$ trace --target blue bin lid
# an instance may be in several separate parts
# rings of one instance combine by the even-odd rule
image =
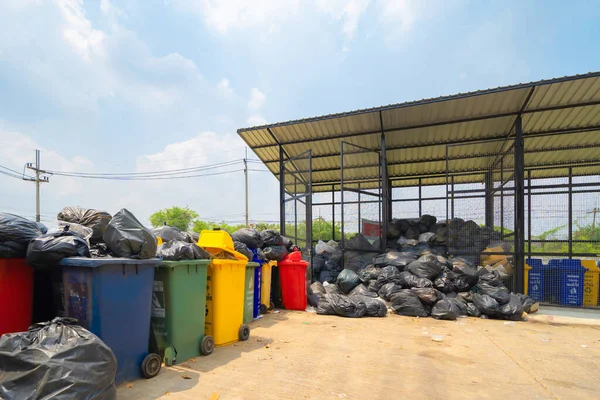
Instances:
[[[96,268],[106,265],[131,265],[158,266],[163,260],[159,258],[145,259],[145,260],[125,258],[111,258],[109,257],[103,258],[70,257],[62,258],[59,265],[64,266]]]

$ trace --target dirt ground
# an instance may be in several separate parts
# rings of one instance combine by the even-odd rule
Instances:
[[[535,322],[510,322],[464,318],[454,322],[389,315],[384,318],[351,319],[300,312],[281,311],[251,323],[252,331],[249,341],[217,349],[209,357],[200,357],[162,370],[159,376],[150,380],[141,380],[119,387],[118,398],[123,400],[170,399],[399,399],[405,396],[415,399],[463,399],[468,398],[491,399],[555,399],[596,398],[600,389],[598,373],[600,366],[600,326],[564,325]]]

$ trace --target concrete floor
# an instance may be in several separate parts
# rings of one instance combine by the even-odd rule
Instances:
[[[282,311],[252,323],[252,333],[249,341],[218,349],[210,356],[197,358],[163,370],[153,380],[141,380],[119,387],[118,398],[124,400],[149,399],[398,399],[404,396],[415,399],[463,399],[468,398],[491,399],[555,399],[596,398],[600,389],[598,373],[600,366],[600,326],[560,323],[560,317],[553,317],[551,322],[510,322],[464,318],[454,322],[389,315],[385,318],[348,319],[311,313]]]

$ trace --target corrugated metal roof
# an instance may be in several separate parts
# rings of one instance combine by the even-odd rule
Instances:
[[[560,78],[398,104],[237,130],[239,135],[277,177],[279,170],[279,145],[283,148],[286,157],[295,157],[311,149],[314,190],[324,184],[328,185],[327,191],[340,180],[340,145],[342,141],[379,151],[381,131],[385,133],[389,177],[398,185],[396,178],[406,178],[446,173],[446,154],[448,145],[449,168],[452,174],[472,170],[471,177],[461,175],[461,182],[467,182],[482,179],[480,171],[487,168],[498,159],[497,153],[507,149],[505,144],[497,140],[510,136],[517,115],[522,115],[524,132],[526,152],[526,168],[587,161],[600,162],[600,72]],[[345,180],[372,180],[380,177],[375,153],[358,153],[344,156]],[[540,133],[569,132],[558,136],[536,136]],[[539,176],[545,176],[550,172],[539,172]],[[482,140],[496,140],[481,144]],[[577,133],[587,128],[589,132]]]

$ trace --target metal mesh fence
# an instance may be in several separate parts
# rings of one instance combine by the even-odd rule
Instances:
[[[309,151],[299,156],[285,161],[283,165],[283,180],[285,192],[282,206],[284,211],[285,220],[282,229],[282,233],[303,249],[303,256],[309,260],[311,254],[312,210],[312,189],[311,152]]]

